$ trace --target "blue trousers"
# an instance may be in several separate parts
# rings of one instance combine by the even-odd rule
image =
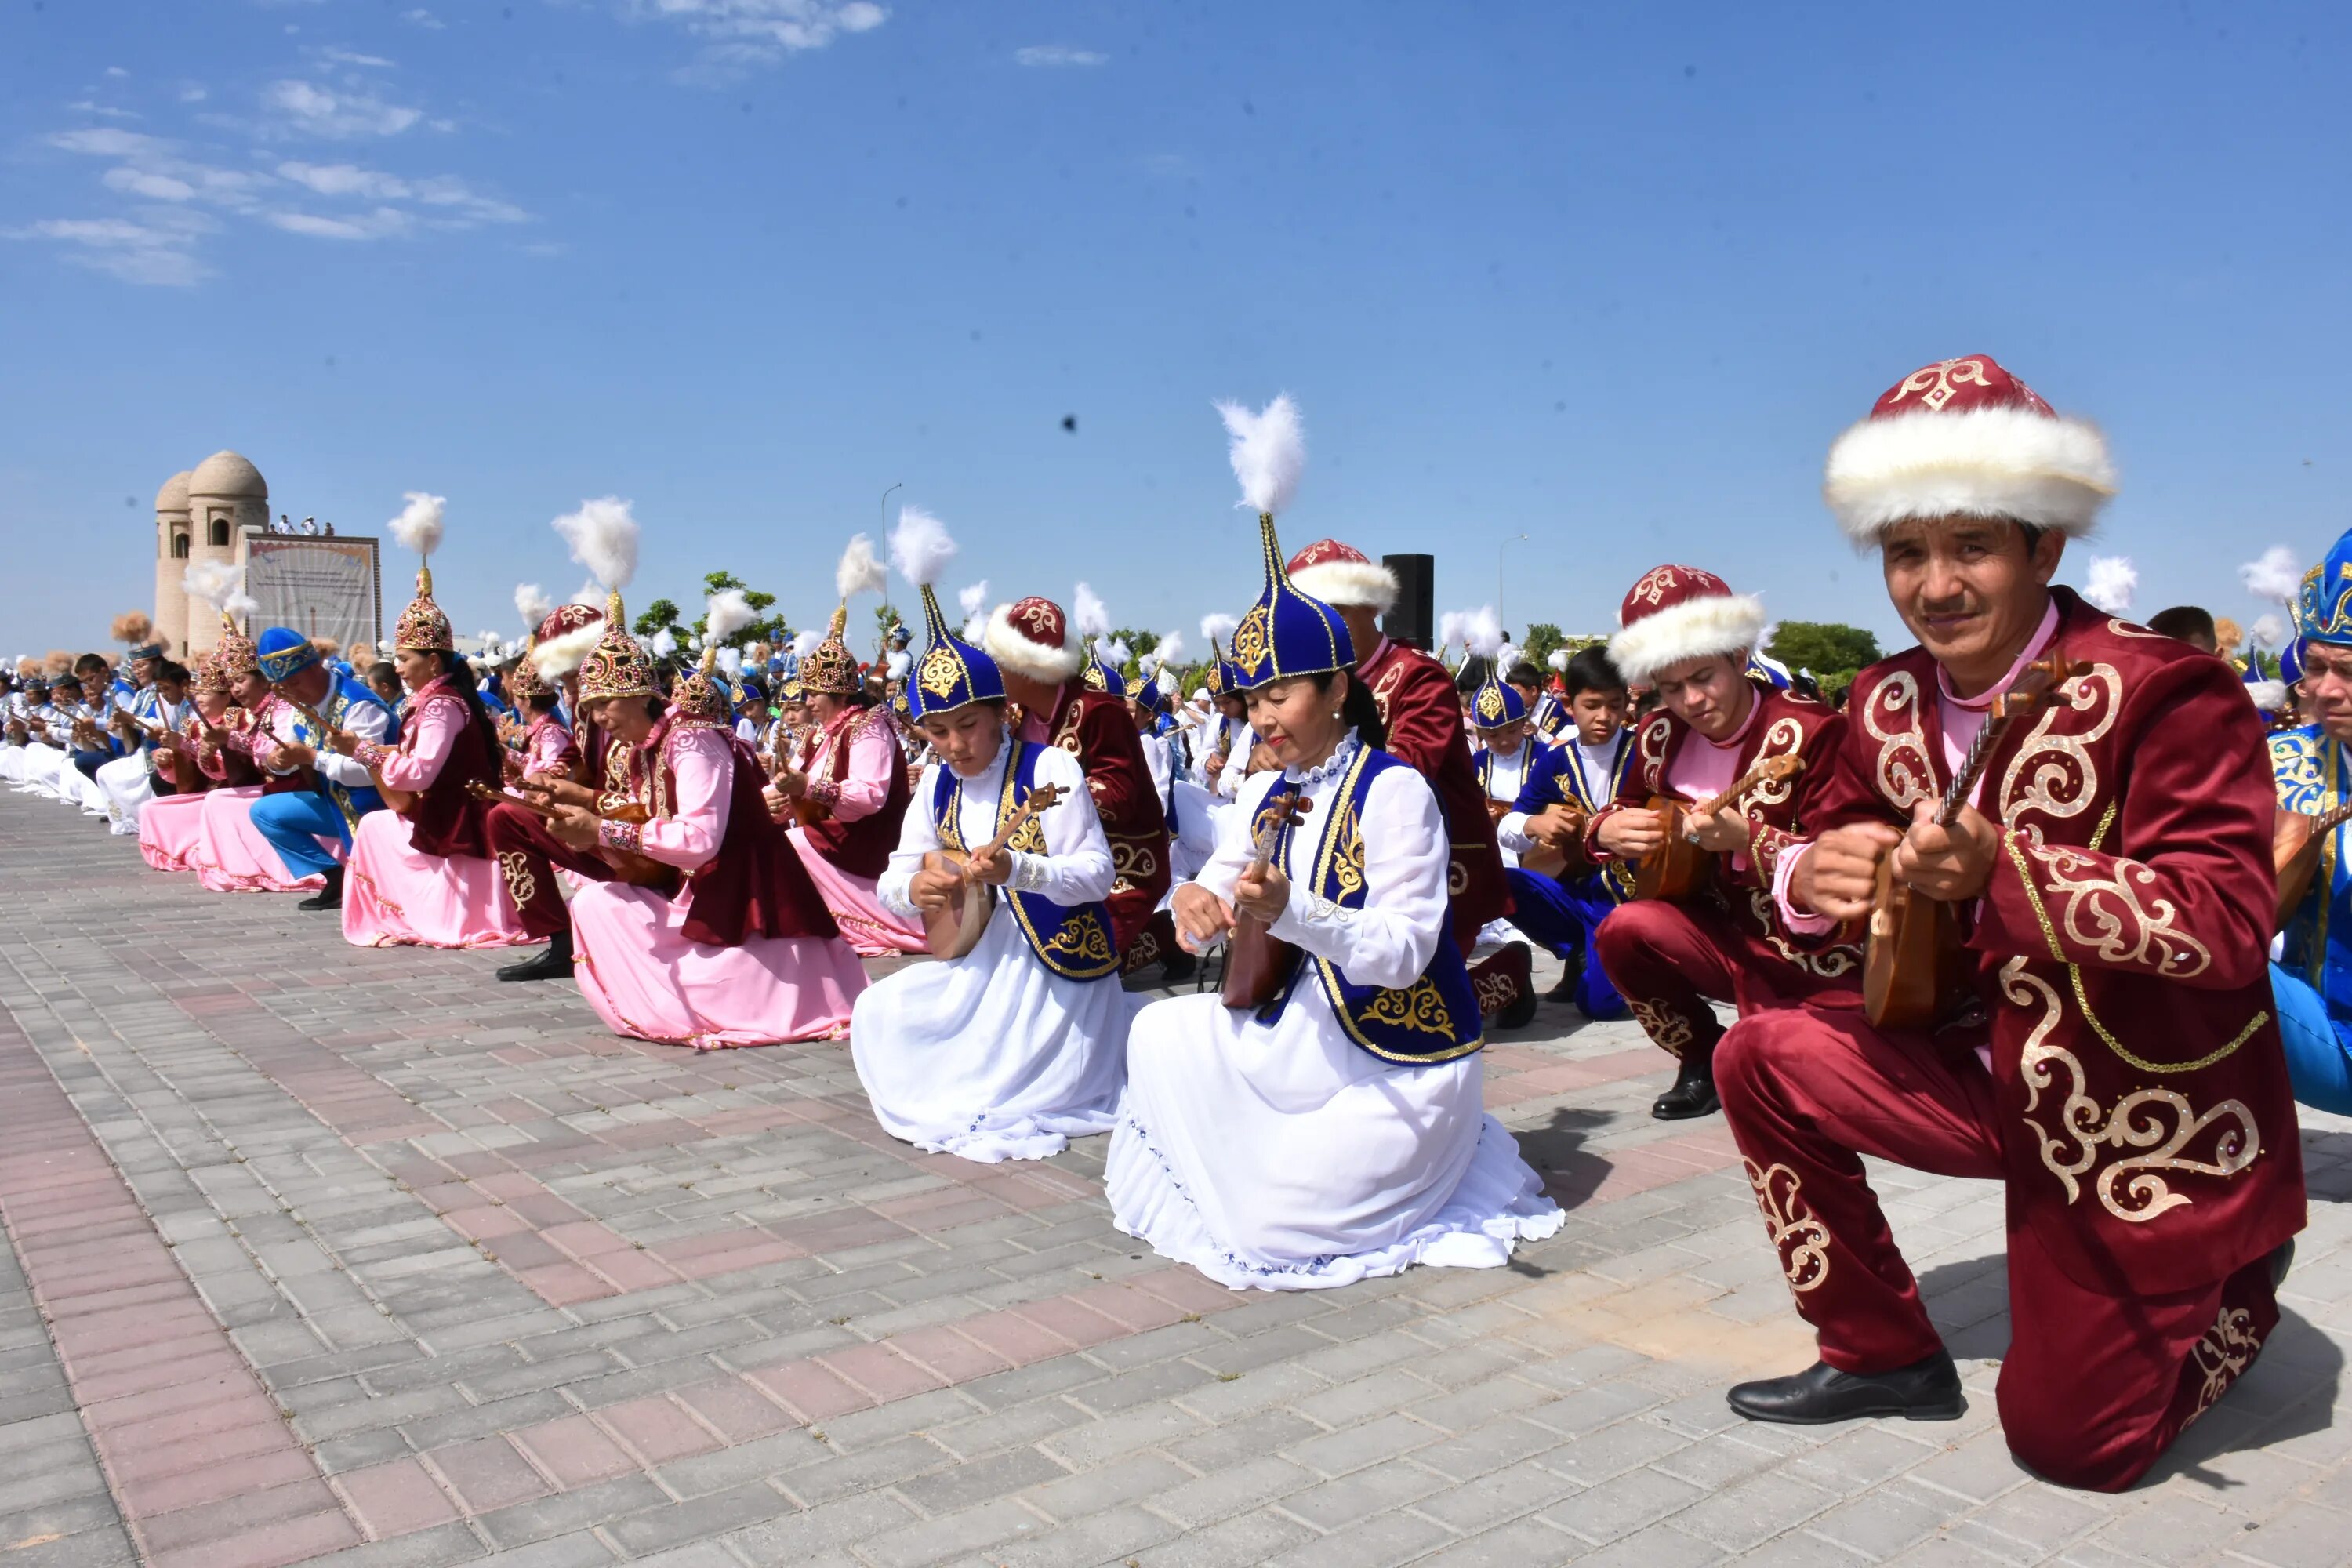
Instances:
[[[82,775],[94,781],[97,769],[107,763],[115,760],[116,753],[108,750],[77,750],[71,753],[71,760],[75,767]]]
[[[1512,867],[1506,871],[1516,908],[1510,921],[1528,939],[1566,962],[1582,963],[1575,991],[1576,1006],[1588,1017],[1600,1022],[1622,1018],[1630,1011],[1605,973],[1592,947],[1592,932],[1617,904],[1588,879],[1566,886],[1554,878]]]
[[[251,804],[250,817],[257,831],[276,849],[292,879],[331,872],[340,862],[319,842],[322,838],[340,840],[348,851],[351,843],[349,828],[339,808],[324,795],[314,793],[288,792],[261,797]]]
[[[2333,1019],[2322,996],[2305,981],[2273,963],[2271,972],[2282,1038],[2294,1095],[2298,1101],[2329,1112],[2352,1115],[2352,1021]]]

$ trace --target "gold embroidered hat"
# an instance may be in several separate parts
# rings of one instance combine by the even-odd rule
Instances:
[[[829,622],[827,635],[815,649],[802,659],[799,673],[804,691],[810,695],[855,696],[864,691],[863,670],[844,640],[847,623],[847,601],[863,592],[881,593],[887,588],[887,574],[866,534],[859,533],[852,537],[836,568],[836,586],[841,599]]]
[[[579,668],[579,691],[582,703],[613,698],[650,697],[656,693],[655,675],[650,658],[628,631],[621,595],[616,589],[609,594],[604,634]]]
[[[957,546],[938,520],[918,507],[906,507],[889,541],[892,562],[919,593],[928,641],[924,653],[910,667],[905,690],[893,705],[914,722],[930,715],[948,713],[977,702],[1002,701],[1005,697],[1001,672],[989,653],[959,637],[948,625],[935,594],[935,584],[957,552]]]
[[[450,621],[433,598],[430,567],[421,567],[416,576],[416,595],[401,614],[395,625],[394,646],[396,650],[413,652],[423,651],[455,652],[454,637]]]
[[[193,689],[196,694],[226,696],[229,693],[231,683],[229,673],[215,656],[208,655],[199,661],[193,679]]]
[[[520,704],[530,699],[551,694],[552,689],[541,676],[532,656],[536,648],[537,640],[535,632],[528,637],[523,655],[502,679],[505,694],[511,702]]]
[[[222,627],[211,658],[219,668],[224,680],[258,675],[260,671],[259,658],[256,642],[238,628],[234,620],[225,609],[221,613]]]
[[[732,728],[731,700],[726,684],[716,675],[717,643],[707,643],[697,668],[675,687],[670,701],[678,722]]]

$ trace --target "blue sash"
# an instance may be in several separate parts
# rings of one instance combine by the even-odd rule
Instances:
[[[1419,1064],[1452,1061],[1483,1046],[1481,1010],[1453,934],[1451,911],[1444,918],[1433,955],[1422,977],[1405,988],[1387,989],[1351,982],[1331,960],[1307,954],[1279,995],[1255,1016],[1269,1025],[1279,1018],[1310,968],[1319,981],[1339,1026],[1354,1043],[1384,1060]],[[1387,769],[1405,765],[1386,752],[1360,748],[1338,789],[1317,806],[1322,830],[1311,875],[1304,879],[1315,894],[1344,909],[1362,910],[1368,894],[1360,820],[1372,781]],[[1297,793],[1298,785],[1285,779],[1270,792],[1260,810]],[[1285,828],[1281,864],[1287,865],[1290,828]]]
[[[1110,941],[1108,911],[1100,901],[1066,909],[1039,893],[1020,891],[1008,886],[991,889],[992,895],[1003,897],[1035,956],[1051,973],[1076,981],[1095,981],[1115,974],[1120,963]],[[969,855],[973,847],[963,842],[957,808],[963,783],[944,762],[938,766],[929,807],[941,847]],[[1040,749],[1009,735],[1004,743],[1011,748],[995,820],[1003,824],[1034,790],[1035,764]],[[1040,824],[1033,817],[1012,838],[1008,849],[1039,855],[1048,852]]]

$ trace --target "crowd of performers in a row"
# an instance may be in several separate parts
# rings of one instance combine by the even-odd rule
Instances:
[[[1863,670],[1841,711],[1761,676],[1762,606],[1706,570],[1665,564],[1633,584],[1610,645],[1570,659],[1557,692],[1521,690],[1493,668],[1465,700],[1444,665],[1379,630],[1396,584],[1361,552],[1329,539],[1286,558],[1273,524],[1299,471],[1295,408],[1225,411],[1245,499],[1262,515],[1263,590],[1209,663],[1205,703],[1180,702],[1165,668],[1126,693],[1053,601],[1030,596],[956,631],[933,592],[953,544],[911,509],[891,538],[893,561],[922,595],[927,644],[906,662],[903,713],[872,702],[841,626],[773,694],[730,689],[710,658],[668,689],[611,600],[549,616],[493,717],[423,577],[393,641],[404,699],[392,705],[289,630],[224,633],[195,677],[151,658],[126,704],[122,755],[78,771],[108,723],[52,693],[0,770],[134,822],[149,863],[224,890],[310,890],[357,944],[545,945],[501,978],[571,975],[614,1031],[699,1047],[845,1037],[881,1125],[919,1146],[985,1162],[1053,1154],[1072,1136],[1108,1131],[1106,1194],[1118,1226],[1233,1288],[1318,1289],[1422,1264],[1494,1267],[1563,1218],[1481,1099],[1480,1045],[1531,1009],[1525,938],[1568,961],[1561,991],[1591,1017],[1628,1012],[1680,1068],[1657,1115],[1725,1114],[1798,1310],[1818,1332],[1814,1367],[1730,1391],[1741,1415],[1782,1423],[1959,1415],[1964,1389],[1864,1175],[1862,1155],[2007,1185],[2011,1337],[1996,1393],[2011,1448],[2055,1480],[2128,1487],[2247,1370],[2280,1322],[2277,1291],[2306,1214],[2295,1100],[2352,1111],[2352,869],[2336,811],[2352,789],[2352,535],[2306,581],[2298,611],[2305,727],[2269,734],[2226,660],[2095,609],[2053,578],[2116,487],[2104,440],[1981,355],[1927,366],[1899,382],[1831,450],[1824,494],[1921,645]],[[1149,1001],[1119,978],[1223,950],[1224,988]],[[861,956],[936,953],[869,982]],[[1628,724],[1628,682],[1656,700]]]

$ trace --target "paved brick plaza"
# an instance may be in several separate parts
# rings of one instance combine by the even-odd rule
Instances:
[[[2339,1384],[2352,1316],[2352,1123],[2316,1116],[2303,1135],[2315,1200],[2278,1332],[2253,1372],[2139,1492],[2105,1500],[2031,1481],[2009,1459],[1993,1420],[1991,1377],[2007,1335],[1997,1189],[1877,1169],[1895,1225],[1969,1377],[1975,1406],[1965,1422],[1795,1430],[1735,1423],[1719,1391],[1735,1375],[1797,1369],[1811,1358],[1721,1122],[1653,1123],[1663,1064],[1629,1026],[1578,1027],[1565,1007],[1486,1053],[1487,1094],[1571,1215],[1510,1270],[1413,1273],[1329,1293],[1235,1296],[1160,1261],[1112,1229],[1099,1196],[1100,1139],[1050,1163],[988,1167],[911,1152],[872,1125],[843,1045],[695,1055],[610,1038],[570,986],[499,986],[493,954],[355,951],[287,898],[210,895],[142,868],[133,844],[51,802],[0,793],[0,1568],[146,1562],[223,1568],[289,1563],[734,1565],[1402,1563],[2002,1563],[2321,1564],[2352,1560],[2352,1432]]]

